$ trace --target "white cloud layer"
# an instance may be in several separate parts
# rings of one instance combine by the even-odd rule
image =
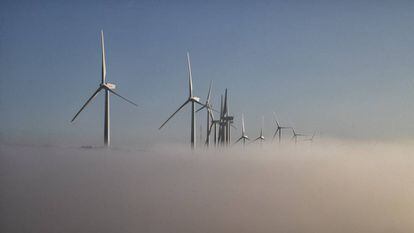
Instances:
[[[21,147],[3,146],[0,150],[1,166],[1,231],[10,233],[35,232],[175,232],[315,232],[322,233],[345,232],[414,232],[414,167],[413,146],[396,144],[377,144],[337,143],[318,143],[278,147],[277,145],[257,146],[220,151],[199,151],[191,154],[186,148],[166,147],[152,151],[57,148]]]

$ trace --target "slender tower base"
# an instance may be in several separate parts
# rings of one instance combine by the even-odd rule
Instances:
[[[214,146],[217,146],[217,135],[216,128],[217,130],[216,124],[215,122],[214,127]]]
[[[279,143],[281,143],[281,129],[279,129]]]
[[[191,111],[191,148],[194,149],[195,147],[196,140],[195,137],[196,132],[195,123],[196,125],[195,118],[195,102],[193,101],[191,101],[191,108],[192,106]]]
[[[110,120],[109,103],[109,91],[107,90],[105,90],[105,110],[104,129],[104,141],[105,147],[109,147],[110,145]]]
[[[209,133],[210,129],[209,131],[210,127],[210,119],[209,110],[207,110],[207,128],[205,129],[207,129],[206,133],[207,131],[206,140],[206,144],[208,148],[210,141],[210,131]]]
[[[228,123],[228,146],[230,146],[231,142],[231,126],[229,121]]]

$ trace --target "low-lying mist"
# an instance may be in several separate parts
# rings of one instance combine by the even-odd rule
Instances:
[[[320,233],[349,232],[414,232],[414,147],[407,144],[365,143],[335,143],[301,143],[296,146],[272,144],[246,146],[244,151],[241,146],[218,150],[199,150],[192,152],[188,149],[170,145],[147,151],[115,149],[111,150],[97,149],[58,148],[1,146],[0,151],[0,202],[0,231],[6,233],[45,232],[83,232],[87,233],[140,232],[215,232],[288,232],[303,233],[316,232]]]

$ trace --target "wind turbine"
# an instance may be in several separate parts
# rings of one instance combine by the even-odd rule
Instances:
[[[225,114],[224,119],[226,123],[226,144],[229,145],[231,140],[231,127],[236,128],[233,124],[234,118],[235,117],[230,115],[228,99],[228,92],[226,87],[225,91],[225,95],[224,106]]]
[[[207,132],[205,144],[208,146],[209,146],[210,142],[210,138],[211,128],[213,124],[212,122],[214,121],[213,110],[211,102],[210,104],[211,91],[212,85],[212,81],[211,79],[206,101],[204,106],[203,106],[195,112],[198,112],[205,108],[206,108],[207,112],[207,123],[206,132]],[[210,119],[211,116],[211,121]]]
[[[314,138],[316,134],[316,131],[314,131],[313,136],[312,134],[311,138],[304,139],[304,141],[310,141],[308,142],[313,143]]]
[[[223,101],[223,96],[221,96],[221,107],[220,116],[219,139],[218,139],[222,145],[228,145],[230,144],[231,134],[231,127],[236,128],[232,125],[234,118],[234,117],[230,115],[229,116],[228,92],[226,87],[224,96],[224,100]]]
[[[209,131],[209,135],[211,135],[212,129],[213,126],[214,128],[214,145],[217,146],[218,139],[217,134],[217,125],[220,125],[220,120],[214,120],[214,118],[212,118],[210,127]]]
[[[240,140],[243,140],[243,146],[245,145],[246,141],[246,140],[250,140],[246,134],[245,131],[244,119],[244,115],[242,113],[242,134],[241,136],[234,144],[238,143]]]
[[[280,125],[276,118],[276,114],[273,112],[274,119],[275,125],[276,123],[277,128],[273,136],[273,140],[275,138],[278,133],[279,141],[279,143],[281,143],[282,131],[282,130],[291,128],[292,127],[288,127],[282,126]]]
[[[256,140],[260,140],[261,144],[262,143],[265,141],[265,137],[263,135],[264,119],[264,116],[262,119],[262,126],[260,130],[260,134],[259,137],[258,137],[252,142],[258,141]]]
[[[104,130],[104,143],[106,147],[110,147],[110,126],[109,93],[111,93],[132,104],[136,106],[138,105],[127,99],[114,91],[116,87],[116,85],[111,83],[106,82],[106,60],[105,56],[104,37],[103,30],[101,30],[101,36],[102,58],[102,73],[101,82],[98,88],[86,102],[76,114],[72,119],[71,121],[72,123],[83,110],[94,98],[100,91],[104,91],[105,95],[105,111]]]
[[[194,149],[196,145],[196,137],[195,139],[196,132],[195,123],[196,125],[195,118],[195,103],[202,105],[204,105],[200,102],[200,98],[193,95],[193,89],[192,78],[191,65],[189,52],[187,52],[187,60],[189,76],[188,75],[189,85],[189,95],[187,100],[169,117],[159,128],[159,130],[179,111],[186,105],[191,102],[191,148]]]
[[[218,136],[217,140],[218,140],[219,145],[223,145],[224,143],[224,114],[224,106],[223,95],[221,95],[220,102],[220,116],[218,124],[219,124]]]
[[[300,136],[306,136],[308,135],[296,133],[293,127],[291,128],[293,133],[292,140],[295,140],[295,144],[297,144],[297,138]]]

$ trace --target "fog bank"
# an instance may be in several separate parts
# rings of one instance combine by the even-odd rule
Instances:
[[[250,232],[330,232],[414,232],[414,146],[398,144],[339,143],[327,144],[321,143],[307,144],[303,143],[297,146],[283,145],[248,146],[245,151],[240,147],[235,147],[230,150],[216,150],[191,152],[186,148],[167,146],[160,149],[147,151],[62,148],[47,148],[2,146],[0,150],[0,202],[0,231],[8,233],[44,232],[181,232]]]

